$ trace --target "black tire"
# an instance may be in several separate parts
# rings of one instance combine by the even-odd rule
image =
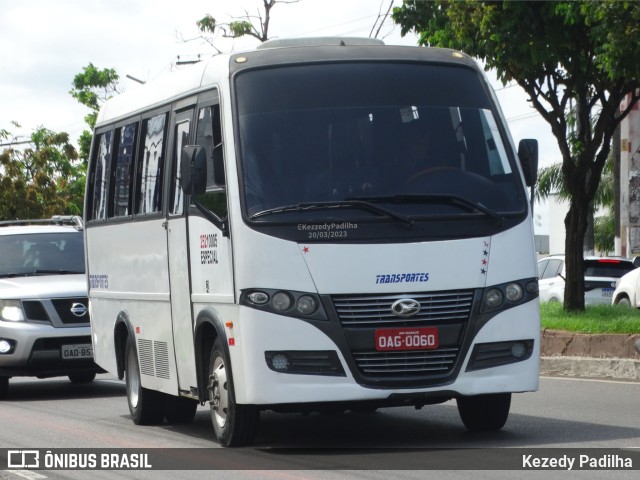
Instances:
[[[78,384],[90,383],[95,379],[96,375],[96,373],[78,373],[76,374],[70,374],[68,377],[71,383]]]
[[[163,393],[141,387],[141,378],[135,349],[132,344],[131,339],[128,339],[125,347],[126,387],[126,391],[129,408],[133,421],[137,425],[154,425],[162,423],[165,417],[166,401],[166,397]]]
[[[466,428],[471,431],[476,432],[496,431],[501,429],[505,424],[509,414],[511,398],[511,393],[504,393],[502,394],[492,394],[464,397],[457,398],[457,405],[460,417]]]
[[[622,296],[615,301],[616,305],[622,305],[627,307],[631,307],[631,303],[629,298],[625,296]]]
[[[9,377],[0,377],[0,400],[6,399],[8,394],[9,386]]]
[[[168,423],[173,424],[184,424],[189,423],[194,419],[199,402],[189,398],[173,396],[169,396],[166,401],[166,410],[165,417]]]
[[[216,339],[211,353],[209,365],[208,393],[212,423],[216,437],[221,446],[230,447],[247,445],[252,443],[256,433],[259,420],[259,409],[252,405],[240,405],[235,403],[235,398],[230,371],[228,367],[229,361],[220,341]]]

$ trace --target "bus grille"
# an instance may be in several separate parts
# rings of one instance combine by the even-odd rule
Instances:
[[[433,350],[376,351],[373,346],[369,349],[355,348],[356,344],[368,343],[367,338],[372,338],[376,329],[387,328],[434,326],[432,327],[462,328],[469,322],[474,299],[474,290],[457,290],[451,291],[379,295],[332,295],[332,301],[340,322],[348,337],[355,340],[350,352],[361,375],[372,378],[413,377],[442,377],[452,372],[456,364],[461,348],[460,344],[446,344]],[[413,299],[420,303],[420,312],[409,317],[398,317],[392,311],[392,306],[398,299]],[[461,341],[461,335],[457,341]]]
[[[417,375],[446,374],[453,368],[459,349],[455,348],[444,348],[431,351],[374,352],[354,352],[353,355],[358,367],[363,374],[375,376],[390,375]]]
[[[398,294],[377,296],[369,295],[337,295],[332,297],[334,305],[343,327],[356,328],[388,327],[418,325],[427,325],[435,323],[454,323],[467,322],[470,316],[474,292],[469,290],[455,291],[407,294]],[[392,313],[392,305],[395,300],[410,298],[420,302],[420,312],[414,316],[406,318],[399,317]]]

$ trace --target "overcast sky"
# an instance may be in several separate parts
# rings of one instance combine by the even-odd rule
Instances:
[[[0,0],[0,129],[8,130],[18,137],[27,137],[36,127],[43,126],[51,130],[68,132],[74,142],[85,127],[83,118],[89,111],[69,95],[74,76],[91,62],[99,68],[113,68],[119,73],[123,89],[135,88],[136,84],[127,75],[149,82],[174,68],[177,58],[187,59],[211,56],[214,52],[212,47],[200,40],[196,22],[209,13],[221,23],[248,13],[257,13],[263,0]],[[385,12],[390,0],[302,0],[296,4],[277,4],[272,11],[270,37],[324,36],[328,35],[369,36],[381,8]],[[559,161],[557,146],[547,125],[528,104],[519,87],[503,87],[492,79],[515,142],[523,138],[539,138],[542,166]],[[378,36],[390,44],[416,45],[416,37],[412,35],[402,38],[398,27],[388,20]],[[215,44],[226,51],[251,48],[256,42],[246,39],[233,42],[220,40]],[[23,128],[18,129],[11,125],[11,121],[17,121]]]

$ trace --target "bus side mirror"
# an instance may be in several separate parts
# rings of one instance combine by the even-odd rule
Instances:
[[[526,185],[530,187],[534,186],[537,182],[538,160],[538,142],[534,139],[523,139],[519,141],[518,154],[525,178]]]
[[[194,195],[204,194],[206,190],[207,176],[207,158],[205,148],[195,145],[189,145],[182,148],[181,164],[180,166],[181,178],[180,180],[182,189],[185,194]]]

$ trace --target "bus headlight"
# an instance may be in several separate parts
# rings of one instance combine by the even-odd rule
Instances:
[[[23,310],[21,302],[18,300],[0,300],[0,319],[2,320],[16,322],[25,320],[24,310]]]
[[[276,293],[273,297],[271,302],[274,309],[279,312],[289,310],[292,304],[291,297],[286,293],[281,291]]]
[[[282,290],[258,288],[241,291],[240,304],[255,309],[280,315],[312,320],[327,320],[327,316],[323,307],[319,295],[312,293],[287,290]]]
[[[296,307],[299,312],[304,315],[310,315],[314,313],[317,307],[317,303],[313,297],[309,295],[304,295],[299,298],[297,302]]]
[[[491,309],[499,307],[502,303],[504,298],[503,294],[501,290],[497,288],[492,288],[487,291],[484,298],[484,303],[486,307]]]
[[[506,286],[505,293],[506,297],[509,301],[513,302],[517,302],[521,300],[523,296],[523,288],[517,283],[512,283]]]
[[[491,286],[486,289],[483,296],[481,311],[484,313],[506,309],[528,302],[534,299],[538,296],[538,288],[537,279],[529,278]]]
[[[256,292],[252,292],[247,296],[249,300],[253,303],[257,305],[261,305],[265,304],[269,301],[269,297],[265,292],[259,291],[254,291]]]

